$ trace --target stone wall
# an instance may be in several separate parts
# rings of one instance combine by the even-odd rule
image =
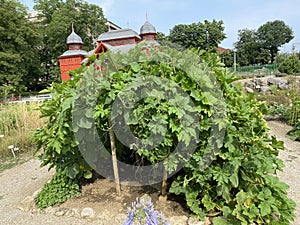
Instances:
[[[300,78],[291,77],[291,76],[284,77],[266,76],[268,77],[264,77],[249,79],[244,82],[244,87],[246,91],[246,92],[250,93],[257,92],[264,94],[273,94],[271,93],[275,91],[273,90],[289,90],[291,89],[293,84],[299,87],[300,83]]]

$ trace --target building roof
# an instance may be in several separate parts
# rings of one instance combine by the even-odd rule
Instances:
[[[107,49],[115,53],[119,52],[122,53],[126,53],[130,50],[134,48],[135,48],[136,44],[130,44],[115,46],[113,46],[107,43],[100,43]],[[152,46],[156,47],[161,45],[156,41],[146,41],[144,46],[141,47],[148,47]],[[93,50],[88,52],[89,57],[90,56],[95,53],[95,52],[97,48]]]
[[[123,29],[121,27],[112,22],[108,20],[108,21],[104,24],[108,26],[109,30],[109,31]]]
[[[121,39],[126,38],[135,37],[139,39],[141,39],[139,35],[134,31],[132,29],[126,28],[127,29],[122,29],[110,31],[103,33],[99,36],[97,41],[99,42],[104,41],[112,40],[117,39]]]
[[[64,52],[60,57],[73,56],[81,55],[86,56],[90,54],[86,51],[84,50],[68,50]]]
[[[147,21],[149,20],[146,20],[146,21],[142,27],[140,29],[140,34],[155,33],[156,33],[156,29],[155,28],[152,24]]]
[[[135,44],[130,44],[117,46],[113,46],[106,43],[102,43],[107,47],[107,49],[115,53],[119,52],[122,53],[126,53],[131,49],[132,49],[137,45]]]
[[[228,48],[224,48],[220,46],[219,45],[217,50],[219,54],[225,53],[223,52],[230,53],[231,51],[232,50]]]
[[[73,29],[72,32],[67,38],[67,44],[83,44],[83,42],[80,36],[75,33]]]

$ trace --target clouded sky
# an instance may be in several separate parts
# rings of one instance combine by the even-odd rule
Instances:
[[[205,20],[212,21],[212,19],[221,20],[224,22],[225,32],[227,37],[220,45],[227,48],[233,48],[233,43],[237,41],[238,34],[238,30],[243,29],[256,29],[267,22],[277,20],[283,20],[286,24],[292,28],[295,38],[287,45],[283,46],[282,51],[286,52],[290,52],[292,43],[299,43],[296,49],[300,51],[300,0],[207,0],[182,0],[178,1],[174,0],[89,0],[86,2],[97,4],[103,8],[105,17],[123,28],[129,27],[138,32],[145,21],[146,13],[148,14],[149,22],[155,26],[157,31],[167,34],[172,27],[177,24],[189,24],[195,22],[202,22]],[[32,8],[33,0],[21,0],[22,3]]]

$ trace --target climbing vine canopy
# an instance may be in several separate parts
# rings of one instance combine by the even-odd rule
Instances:
[[[206,216],[213,217],[214,224],[288,224],[294,217],[295,203],[287,197],[288,186],[277,179],[276,172],[284,167],[278,156],[279,149],[283,149],[283,143],[268,135],[268,128],[260,110],[263,107],[250,96],[245,96],[238,87],[231,84],[236,78],[226,70],[215,55],[206,55],[201,57],[190,51],[179,52],[168,48],[150,48],[142,52],[143,42],[127,54],[119,54],[107,53],[102,56],[88,67],[82,67],[74,75],[74,79],[62,84],[56,84],[50,89],[53,94],[53,100],[45,103],[41,108],[43,116],[48,118],[48,124],[36,133],[38,148],[44,148],[41,156],[42,162],[62,171],[70,178],[91,177],[93,170],[113,180],[113,169],[111,157],[112,143],[115,145],[121,182],[126,182],[132,185],[153,184],[173,175],[169,192],[184,196],[189,210],[202,219]],[[115,134],[115,143],[111,139],[110,130]]]

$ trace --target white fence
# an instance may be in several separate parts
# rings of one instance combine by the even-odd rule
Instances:
[[[52,96],[49,94],[40,94],[42,95],[38,95],[26,97],[22,97],[21,100],[9,100],[6,102],[12,104],[17,103],[26,103],[37,102],[41,102],[47,100],[52,100]]]

